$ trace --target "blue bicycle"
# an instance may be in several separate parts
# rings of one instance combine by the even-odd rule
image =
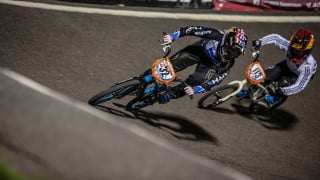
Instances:
[[[171,51],[171,44],[163,45],[164,56],[160,59],[156,59],[152,65],[152,69],[148,70],[138,77],[134,77],[117,83],[108,89],[99,93],[88,100],[88,104],[93,105],[97,105],[115,98],[118,99],[128,95],[133,95],[134,97],[126,106],[126,110],[135,110],[140,109],[153,104],[157,102],[161,92],[163,92],[168,88],[167,84],[173,81],[184,82],[176,78],[176,73],[170,60],[168,57]]]

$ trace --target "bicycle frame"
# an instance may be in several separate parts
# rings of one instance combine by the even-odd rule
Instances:
[[[228,95],[219,99],[219,102],[224,102],[228,100],[230,98],[234,96],[240,92],[244,87],[247,83],[248,85],[248,80],[246,79],[242,79],[244,80],[235,80],[228,83],[228,85],[237,85],[238,87],[237,89]],[[253,86],[260,88],[253,92],[252,91],[251,100],[254,102],[259,101],[260,99],[258,100],[258,96],[259,98],[264,91],[265,95],[269,95],[270,94],[266,87],[260,84],[257,84]],[[251,85],[252,87],[253,85],[249,83],[249,89]],[[262,104],[261,102],[261,105],[265,105],[267,104]]]
[[[168,84],[174,81],[179,82],[183,82],[183,81],[177,78],[172,64],[168,56],[171,50],[171,44],[168,44],[162,47],[165,54],[162,58],[155,60],[153,64],[152,65],[151,71],[151,75],[146,72],[142,76],[145,82],[137,89],[136,93],[136,97],[127,104],[127,109],[139,109],[146,106],[154,104],[157,101],[160,94],[162,92],[166,89],[167,85]],[[191,99],[194,96],[190,96]],[[151,85],[151,87],[147,86]],[[147,103],[144,102],[147,101]]]

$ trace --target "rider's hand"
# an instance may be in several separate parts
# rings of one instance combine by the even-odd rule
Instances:
[[[255,49],[259,49],[261,45],[261,41],[259,40],[253,40],[252,43],[252,45]]]
[[[184,89],[185,93],[190,96],[194,94],[194,91],[192,87],[190,86],[186,86]]]
[[[186,94],[190,96],[194,94],[198,94],[203,92],[206,90],[201,86],[197,86],[193,87],[189,86],[186,86],[184,89],[186,93]]]
[[[169,34],[168,34],[164,36],[163,39],[163,45],[169,44],[172,43],[173,39],[171,35]]]
[[[284,94],[281,88],[277,88],[279,89],[276,89],[275,94],[275,96],[280,97],[280,96],[284,96]]]

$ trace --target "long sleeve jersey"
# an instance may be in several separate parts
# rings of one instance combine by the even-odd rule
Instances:
[[[312,76],[316,73],[317,65],[317,64],[315,60],[311,54],[300,64],[297,65],[293,64],[287,57],[286,62],[288,67],[292,72],[298,76],[298,77],[295,83],[291,85],[286,87],[282,87],[281,89],[285,96],[296,94],[300,92],[306,87],[310,80]],[[280,48],[288,53],[289,45],[290,45],[290,41],[277,34],[270,34],[259,39],[261,42],[261,46],[263,46],[269,44],[273,44]]]

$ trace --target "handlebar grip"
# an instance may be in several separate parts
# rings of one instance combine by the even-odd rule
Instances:
[[[185,87],[189,86],[185,81],[181,80],[181,81],[184,85]],[[189,95],[189,98],[192,99],[195,97],[193,95]]]

